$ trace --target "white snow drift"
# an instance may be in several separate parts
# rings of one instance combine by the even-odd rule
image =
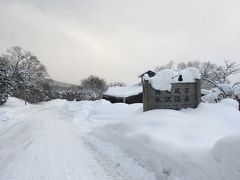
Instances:
[[[238,110],[238,103],[232,99],[227,99],[218,104],[202,104],[196,109],[187,109],[179,111],[171,110],[155,110],[143,113],[138,112],[137,114],[94,131],[92,134],[99,138],[100,137],[105,141],[110,142],[119,146],[132,157],[141,163],[145,167],[156,174],[157,179],[186,180],[204,180],[206,179],[217,180],[221,179],[226,180],[238,180],[240,177],[240,156],[239,152],[240,144],[240,114]]]
[[[197,109],[186,109],[178,111],[172,110],[157,110],[142,112],[142,104],[129,105],[125,104],[112,104],[104,100],[96,101],[69,102],[64,100],[56,100],[38,105],[30,105],[24,106],[24,102],[11,98],[9,102],[0,107],[0,141],[1,145],[0,154],[0,180],[7,180],[12,179],[16,180],[29,179],[33,180],[48,179],[68,180],[91,179],[121,179],[152,180],[156,179],[179,180],[240,180],[240,115],[237,102],[230,99],[224,100],[217,104],[201,104]]]

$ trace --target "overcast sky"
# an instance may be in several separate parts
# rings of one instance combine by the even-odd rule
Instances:
[[[47,68],[50,75],[53,79],[73,83],[77,83],[82,79],[92,74],[97,75],[109,81],[124,81],[128,83],[136,81],[138,75],[145,70],[152,69],[157,65],[164,64],[171,60],[178,62],[192,60],[211,61],[220,64],[226,59],[231,59],[240,62],[240,0],[234,0],[120,0],[21,0],[0,0],[0,53],[5,52],[7,48],[18,45],[31,52],[36,55]]]

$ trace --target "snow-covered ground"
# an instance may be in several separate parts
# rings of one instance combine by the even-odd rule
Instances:
[[[142,113],[142,104],[112,104],[104,100],[96,101],[69,102],[64,100],[56,100],[37,105],[29,105],[25,106],[23,101],[11,98],[6,104],[0,107],[0,180],[94,180],[103,179],[152,180],[156,179],[161,180],[240,180],[240,114],[237,102],[229,99],[223,101],[217,104],[202,104],[196,109],[185,109],[180,111],[168,110],[156,110]]]

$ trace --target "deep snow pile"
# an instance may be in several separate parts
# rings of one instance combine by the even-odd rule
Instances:
[[[38,112],[39,108],[37,105],[25,106],[25,102],[16,98],[14,98],[10,97],[7,102],[7,103],[1,106],[0,107],[0,132],[2,133],[6,131],[8,129],[12,127],[16,124],[26,120],[25,117],[27,116],[31,116],[31,114],[34,114],[37,110]]]
[[[102,152],[96,148],[96,142],[91,144],[86,138],[86,132],[91,131],[94,127],[98,127],[108,123],[110,119],[115,119],[132,115],[138,111],[139,105],[129,107],[128,105],[120,104],[113,105],[106,101],[101,101],[91,102],[87,101],[77,102],[70,102],[63,100],[56,100],[36,105],[29,105],[25,106],[23,102],[10,97],[10,101],[0,107],[0,142],[1,146],[0,151],[0,180],[24,180],[22,179],[36,180],[117,180],[135,179],[140,180],[155,180],[154,173],[148,171],[137,163],[123,152],[120,147],[110,145],[106,143],[102,143],[101,149],[109,147]]]
[[[154,173],[156,179],[179,180],[240,180],[240,113],[238,110],[238,103],[230,99],[223,100],[219,103],[215,104],[200,104],[198,108],[194,109],[186,109],[178,111],[172,110],[155,110],[146,112],[142,112],[142,104],[127,105],[122,103],[116,104],[112,104],[104,100],[95,101],[70,102],[63,100],[56,100],[37,105],[30,105],[24,106],[24,102],[10,97],[10,101],[0,108],[0,132],[5,133],[7,123],[11,129],[14,122],[27,120],[26,117],[30,117],[37,112],[40,114],[46,111],[50,119],[56,117],[60,117],[53,122],[66,120],[78,128],[79,134],[87,140],[90,146],[100,154],[108,157],[113,164],[127,172],[133,172],[135,177],[145,171],[138,172],[134,169],[129,168],[129,164],[136,163],[148,172]],[[129,156],[132,161],[129,161]],[[150,180],[155,178],[149,178]]]
[[[104,100],[92,101],[81,101],[79,102],[75,101],[69,102],[71,101],[59,100],[54,100],[45,104],[49,106],[53,106],[52,105],[58,106],[59,112],[63,114],[68,117],[70,121],[72,121],[75,125],[80,127],[82,132],[86,133],[92,130],[93,128],[94,127],[103,126],[109,123],[121,120],[125,118],[133,116],[137,113],[141,112],[142,110],[142,104],[134,104],[130,105],[123,103],[119,103],[113,104],[108,101]]]
[[[240,176],[240,114],[238,110],[238,103],[232,99],[227,99],[218,104],[202,104],[196,109],[187,109],[179,111],[171,110],[155,110],[139,114],[105,126],[92,133],[92,135],[102,139],[103,140],[118,145],[134,158],[138,160],[143,166],[153,171],[158,179],[185,180],[203,180],[207,179],[216,180],[222,179],[227,180],[239,180]]]

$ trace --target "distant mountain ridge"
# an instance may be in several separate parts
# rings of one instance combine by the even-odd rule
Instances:
[[[48,82],[50,87],[56,89],[61,89],[72,88],[70,89],[75,88],[79,88],[79,85],[75,84],[68,83],[64,82],[57,81],[52,79],[45,79],[47,83]]]

